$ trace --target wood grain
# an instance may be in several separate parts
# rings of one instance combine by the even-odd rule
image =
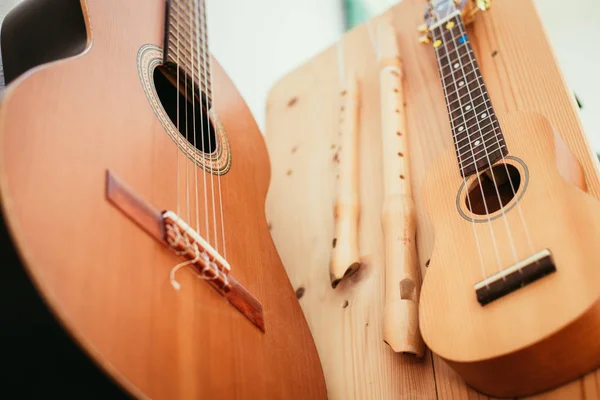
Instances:
[[[229,172],[221,178],[224,226],[198,227],[200,234],[214,244],[216,235],[224,228],[228,261],[236,278],[264,305],[266,334],[262,333],[189,269],[183,269],[176,275],[182,289],[176,292],[169,282],[169,272],[180,260],[139,228],[107,201],[105,194],[106,169],[110,169],[146,201],[162,209],[181,210],[188,221],[196,221],[196,211],[177,200],[197,186],[200,193],[207,191],[209,200],[200,199],[201,221],[205,222],[204,209],[211,218],[216,211],[211,204],[211,185],[205,186],[201,169],[195,179],[193,165],[180,153],[154,113],[143,90],[137,68],[137,53],[144,44],[161,45],[163,34],[164,0],[81,0],[92,37],[87,51],[83,55],[42,67],[13,82],[5,91],[0,111],[0,184],[3,212],[12,238],[34,283],[64,327],[110,376],[138,398],[324,398],[326,390],[316,349],[308,327],[269,234],[264,215],[264,205],[270,174],[266,146],[246,105],[218,63],[213,61],[214,83],[219,92],[214,105],[228,133],[233,163]],[[216,249],[225,254],[222,241]]]
[[[337,83],[337,54],[335,48],[330,48],[287,76],[274,87],[269,97],[267,117],[267,138],[273,166],[273,177],[267,202],[267,212],[275,242],[294,286],[306,290],[300,301],[314,336],[321,358],[331,398],[420,398],[465,399],[488,398],[473,391],[438,357],[428,356],[422,363],[401,355],[390,357],[389,351],[380,345],[380,336],[367,333],[381,330],[384,286],[383,267],[383,241],[379,221],[382,201],[381,154],[378,66],[369,37],[367,26],[363,25],[345,35],[345,65],[356,72],[362,83],[360,182],[363,211],[360,222],[361,255],[368,263],[364,271],[341,292],[332,292],[321,272],[327,265],[333,231],[332,201],[334,180],[330,146],[335,135]],[[573,96],[565,84],[531,0],[505,0],[496,2],[490,11],[477,17],[469,32],[491,99],[498,114],[520,110],[533,110],[547,117],[582,165],[589,192],[598,199],[600,195],[600,174],[577,115]],[[407,133],[418,132],[409,143],[413,189],[417,213],[417,242],[421,268],[424,273],[431,253],[434,240],[430,222],[422,205],[422,184],[426,169],[442,150],[453,145],[433,48],[419,45],[416,27],[422,23],[425,1],[407,0],[370,22],[373,32],[377,21],[391,21],[396,29],[406,75]],[[596,398],[597,371],[565,387],[584,388],[574,398]],[[565,398],[562,388],[545,395],[555,399]],[[287,105],[291,98],[298,98],[292,107]]]

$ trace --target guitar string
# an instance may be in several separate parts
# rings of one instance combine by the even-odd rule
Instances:
[[[185,128],[186,146],[189,146],[190,141],[188,136],[189,132],[189,127],[188,120],[189,122],[188,113],[189,106],[188,101],[188,73],[184,72],[184,90],[185,94],[184,98],[185,108]],[[185,157],[186,175],[186,206],[187,210],[186,215],[186,220],[190,222],[190,209],[189,186],[189,157]]]
[[[177,197],[177,215],[181,215],[180,204],[180,153],[179,148],[180,120],[180,57],[179,59],[180,51],[180,35],[181,29],[180,25],[179,16],[177,18],[177,53],[176,68],[177,90],[176,94],[177,98],[176,100],[177,116],[177,138],[176,142],[177,166],[176,183]],[[165,47],[169,46],[165,43]],[[174,6],[172,2],[171,7]]]
[[[530,235],[528,226],[524,217],[519,199],[515,199],[516,202],[516,207],[527,239],[528,245],[532,254],[535,252],[531,236]],[[501,156],[511,189],[513,198],[516,198],[517,194],[506,161],[504,154],[501,151]],[[491,122],[495,137],[498,148],[500,148],[500,143],[499,134],[496,129],[496,125],[494,124],[494,120],[492,114],[487,109],[488,117]],[[476,66],[474,64],[473,56],[472,58],[470,53],[469,58],[475,71]],[[460,24],[461,35],[466,35],[464,28],[465,27]],[[480,75],[476,73],[476,78],[478,81],[482,79]],[[484,82],[478,82],[481,86]],[[521,270],[518,271],[522,272]]]
[[[488,147],[485,143],[480,123],[476,105],[473,99],[472,92],[469,86],[466,86],[467,92],[481,140],[488,166],[490,171],[502,217],[509,240],[515,264],[519,262],[509,221],[506,215],[502,202],[496,179],[492,166],[490,155],[488,151]],[[463,79],[466,81],[465,69],[458,46],[456,44],[456,37],[454,33],[456,29],[451,28],[447,30],[450,34],[454,50],[457,56],[456,63],[460,65],[461,70],[463,74]],[[485,117],[493,113],[493,109],[489,110],[486,104]],[[462,17],[459,15],[457,19],[459,20],[457,24],[460,28],[462,24]],[[442,38],[445,44],[445,32],[441,25]],[[467,128],[466,134],[469,138],[467,142],[471,142],[471,135]],[[486,207],[486,214],[488,214],[487,204],[484,197],[484,204]],[[474,69],[473,62],[469,53],[469,58]],[[502,149],[498,147],[498,151],[502,154]],[[479,88],[483,93],[484,87]],[[465,120],[465,114],[463,113],[463,120]],[[450,64],[450,69],[454,66]],[[469,190],[465,186],[465,190]]]
[[[208,74],[211,63],[209,57],[207,27],[204,0],[200,0],[201,20],[201,25],[203,36],[203,46],[204,58],[203,62],[205,74],[204,77],[204,82],[205,90],[209,93]],[[213,154],[216,156],[219,152],[215,150],[209,158],[211,189],[212,211],[214,235],[215,239],[215,250],[219,252],[218,236],[215,200],[214,173],[213,166],[214,161]],[[209,149],[212,149],[212,137],[210,127],[211,121],[210,123],[209,109],[212,105],[212,99],[210,99],[210,103],[207,95],[205,95],[205,100],[208,124],[207,125]]]
[[[193,45],[194,39],[190,39],[190,58],[191,66],[192,88],[191,96],[192,100],[193,131],[194,161],[194,176],[195,198],[195,208],[196,230],[199,234],[200,230],[198,196],[198,167],[195,161],[195,155],[197,151],[196,140],[197,133],[196,126],[196,101],[195,103],[196,95],[195,80],[194,76],[195,72],[194,63],[194,52]],[[190,29],[195,30],[196,26],[196,22],[192,20],[192,13],[189,13],[189,17]],[[188,225],[191,229],[192,223],[188,218]],[[199,47],[198,40],[195,45]],[[201,88],[199,84],[199,90],[201,93]],[[195,14],[193,19],[196,19]]]
[[[223,202],[221,179],[222,173],[218,171],[217,176],[217,185],[219,204],[219,209],[221,229],[223,253],[222,254],[225,259],[227,259],[226,243]],[[207,19],[206,15],[207,11],[205,4],[206,0],[202,0],[202,12],[204,16],[205,41],[206,57],[208,60],[210,56],[207,23]],[[211,94],[211,105],[215,103],[214,99],[216,94],[212,78],[213,76],[213,65],[210,61],[207,73],[211,78],[209,83],[209,87]],[[220,144],[215,129],[215,155],[218,155],[220,150],[224,150],[219,148]],[[214,235],[218,235],[216,231]]]
[[[195,38],[197,46],[197,70],[199,82],[198,86],[199,88],[199,104],[201,120],[200,124],[201,144],[202,150],[199,151],[194,145],[194,150],[196,155],[200,155],[203,162],[206,161],[205,150],[205,133],[203,113],[203,92],[202,83],[200,79],[201,75],[200,50],[200,41],[199,30],[200,30],[198,14],[198,5],[197,0],[194,0],[194,8],[195,22],[192,29],[195,31]],[[207,182],[205,164],[202,168],[203,181],[204,209],[205,228],[206,232],[204,237],[209,245],[211,242],[211,238],[209,226],[208,201],[207,192]],[[201,230],[198,222],[198,233],[200,234]],[[200,168],[196,164],[195,169]],[[193,59],[194,55],[192,54],[191,58]]]
[[[485,210],[487,217],[488,226],[492,240],[495,255],[499,270],[501,270],[501,261],[493,227],[489,215],[487,204],[483,190],[481,179],[474,152],[470,141],[469,140],[471,154],[473,158],[477,179],[481,193]],[[457,92],[458,90],[457,80],[456,80],[452,63],[449,57],[449,53],[442,34],[442,43],[444,44],[444,48],[446,52],[446,58],[451,69],[452,81]],[[447,105],[453,132],[455,132],[455,122],[452,118],[452,110]],[[443,69],[440,61],[440,75],[445,86]],[[467,178],[463,172],[463,177],[465,190],[468,190],[467,182]],[[441,46],[438,47],[434,47],[437,54],[436,58],[440,59],[439,51]],[[459,160],[461,165],[464,165],[461,154],[458,153]],[[469,203],[470,209],[472,209],[470,199],[467,192],[467,198]],[[462,101],[459,98],[459,105],[462,110],[463,108]],[[487,279],[487,272],[484,273],[484,279]],[[440,26],[440,33],[444,26]],[[475,234],[477,238],[477,232],[475,229]],[[481,251],[478,244],[478,251]],[[435,32],[434,28],[431,35]],[[485,272],[484,266],[482,265],[483,268]],[[474,218],[472,222],[474,223]]]
[[[173,1],[171,5],[177,14],[177,76],[179,77],[180,64],[179,63],[179,42],[181,34],[181,23],[180,23],[183,13],[177,1]],[[185,146],[189,146],[188,133],[188,110],[189,106],[188,101],[188,89],[187,74],[184,69],[184,86],[183,88],[185,93],[184,97],[185,117]],[[189,180],[189,162],[188,157],[184,157],[185,167],[185,179],[187,214],[186,220],[190,221],[190,203]],[[169,281],[175,290],[179,290],[181,286],[175,278],[176,272],[187,265],[191,265],[194,261],[185,261],[174,266],[169,273]],[[181,95],[179,84],[179,79],[177,79],[177,128],[178,134],[180,134],[179,113],[179,99]],[[178,190],[177,197],[179,199],[179,152],[178,150],[177,155],[177,170],[178,174],[177,185]],[[177,215],[181,216],[179,206],[179,200],[178,200],[177,210],[178,209]],[[193,84],[193,75],[192,77],[192,86]],[[179,147],[179,143],[177,143],[177,147]]]

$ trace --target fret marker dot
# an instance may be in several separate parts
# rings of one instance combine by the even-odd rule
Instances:
[[[461,44],[465,43],[467,39],[467,35],[463,35],[459,40],[459,44]]]
[[[462,132],[464,129],[463,125],[462,127],[461,125],[458,129],[459,132]]]
[[[482,142],[479,140],[478,139],[475,143],[476,146],[480,144]]]
[[[482,119],[486,117],[488,115],[486,113],[482,113],[481,116]]]
[[[454,66],[455,69],[458,69],[460,65],[458,64],[460,63],[455,63]]]
[[[465,107],[465,111],[466,109],[467,111],[471,109],[471,107],[472,106],[468,105]]]
[[[434,43],[434,47],[436,48],[439,47],[442,43],[442,41],[438,39],[438,41],[437,39]]]
[[[446,27],[448,30],[452,29],[455,25],[454,21],[450,21],[446,26]]]
[[[464,86],[464,81],[460,81],[459,84],[460,87]]]

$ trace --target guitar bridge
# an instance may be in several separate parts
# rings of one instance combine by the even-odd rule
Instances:
[[[265,322],[262,304],[229,273],[231,268],[226,260],[192,228],[174,212],[168,211],[162,213],[155,209],[141,198],[108,170],[106,177],[106,196],[109,202],[135,223],[139,227],[158,242],[171,249],[195,268],[209,285],[213,288],[233,307],[243,315],[261,331],[265,333]]]
[[[494,275],[479,282],[474,286],[478,302],[483,306],[508,294],[518,289],[556,271],[550,250],[546,249]]]
[[[166,211],[162,215],[165,227],[165,239],[175,253],[184,257],[193,264],[200,273],[206,280],[210,280],[217,289],[223,293],[227,292],[232,288],[227,278],[231,268],[228,262],[190,226],[174,212],[170,211]]]

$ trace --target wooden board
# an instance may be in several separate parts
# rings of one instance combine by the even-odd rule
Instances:
[[[360,223],[360,251],[365,268],[333,290],[330,283],[328,268],[334,232],[333,207],[336,177],[334,155],[337,147],[339,104],[338,49],[334,46],[291,73],[272,88],[267,105],[267,140],[272,163],[272,180],[266,208],[275,242],[307,318],[319,351],[331,399],[370,398],[467,399],[488,398],[468,388],[460,378],[438,358],[428,353],[423,360],[393,353],[382,341],[382,315],[384,303],[384,254],[381,224],[382,193],[378,66],[366,23],[344,36],[344,70],[356,72],[360,83],[362,102],[360,116],[360,200],[362,204]],[[497,0],[490,12],[479,15],[469,32],[494,106],[498,114],[519,110],[534,110],[546,116],[563,137],[584,168],[590,194],[600,199],[600,175],[597,162],[583,133],[572,94],[565,84],[531,0]],[[417,244],[423,273],[433,245],[433,231],[421,204],[421,185],[427,167],[441,150],[453,144],[441,85],[432,47],[418,44],[416,27],[422,23],[425,0],[406,0],[368,23],[374,33],[379,20],[391,20],[396,30],[405,68],[409,148],[411,152],[412,183],[418,216]],[[568,385],[536,397],[540,399],[600,398],[600,372],[596,371]]]

